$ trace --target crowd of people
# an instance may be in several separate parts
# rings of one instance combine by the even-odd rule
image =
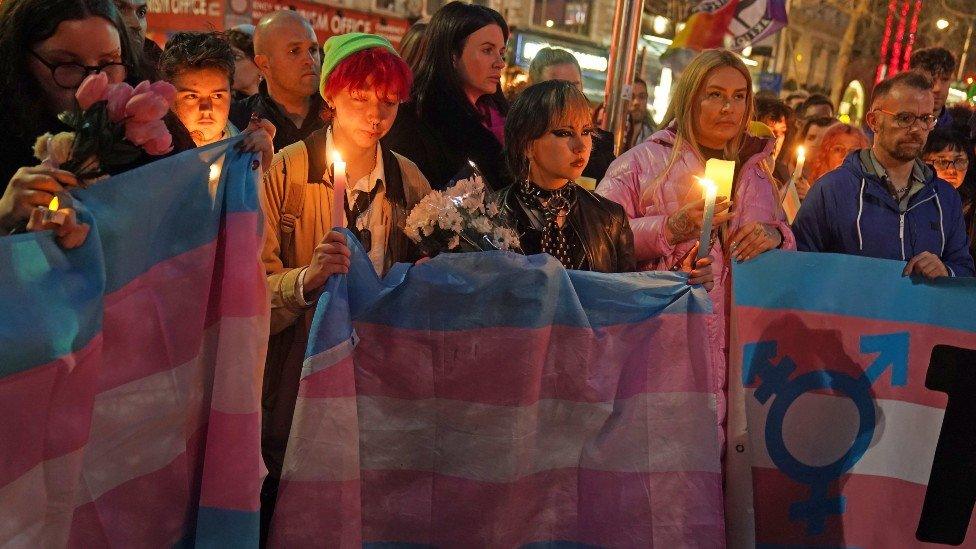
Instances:
[[[612,135],[599,127],[601,113],[582,94],[582,75],[576,58],[561,49],[542,49],[529,67],[529,85],[510,102],[500,88],[510,30],[500,13],[483,6],[451,1],[407,33],[398,50],[381,36],[357,33],[335,36],[320,45],[309,22],[293,11],[276,11],[255,24],[221,32],[179,32],[161,50],[145,37],[145,19],[124,0],[4,0],[0,12],[0,115],[8,131],[0,153],[0,235],[53,228],[64,246],[77,245],[84,228],[73,215],[63,226],[51,226],[32,213],[56,195],[79,185],[74,173],[37,163],[31,154],[36,137],[62,128],[57,114],[72,107],[75,91],[88,74],[103,73],[113,82],[165,79],[176,87],[176,99],[165,121],[173,136],[174,154],[241,135],[238,147],[259,154],[265,224],[264,260],[271,299],[271,334],[264,384],[263,449],[269,475],[262,494],[263,526],[273,511],[312,313],[319,293],[330,276],[349,272],[351,251],[342,226],[358,239],[377,272],[383,274],[395,263],[422,260],[420,248],[404,234],[403,223],[411,208],[433,189],[443,189],[472,162],[501,202],[505,220],[519,235],[523,254],[548,253],[567,268],[612,273],[654,270],[687,272],[689,284],[704,285],[715,305],[708,332],[714,364],[725,365],[728,354],[727,320],[734,264],[775,249],[842,253],[903,261],[905,276],[973,276],[975,174],[968,169],[975,150],[968,109],[954,114],[945,104],[953,56],[941,48],[915,51],[911,69],[876,85],[863,129],[838,122],[834,105],[823,95],[809,95],[796,105],[767,95],[755,97],[752,77],[738,55],[726,50],[704,51],[680,72],[664,122],[655,126],[647,112],[647,84],[636,79],[625,132],[625,149],[615,158]],[[731,196],[717,197],[708,252],[698,251],[706,204],[697,180],[709,158],[736,161]],[[334,151],[345,160],[348,185],[344,219],[333,219]],[[803,203],[791,225],[782,206],[784,190],[793,183]],[[726,383],[724,367],[716,367],[710,383],[721,403]],[[796,171],[795,149],[802,144],[807,148],[805,169]],[[593,191],[578,183],[585,177],[600,182]]]

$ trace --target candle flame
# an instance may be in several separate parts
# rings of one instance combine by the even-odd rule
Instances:
[[[51,211],[57,211],[59,208],[59,200],[57,196],[54,196],[50,202],[48,208]]]
[[[343,161],[342,157],[338,151],[333,151],[332,153],[333,159],[333,163],[342,163]]]
[[[705,190],[715,192],[717,189],[717,185],[712,179],[704,177],[696,177],[696,178]]]
[[[797,147],[796,151],[797,159],[799,162],[803,162],[805,158],[805,147],[801,145]]]

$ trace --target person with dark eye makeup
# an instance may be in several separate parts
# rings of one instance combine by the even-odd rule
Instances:
[[[253,39],[254,60],[264,80],[258,85],[258,93],[231,105],[230,121],[239,129],[248,126],[252,115],[268,120],[273,124],[277,131],[274,138],[275,151],[302,140],[326,124],[321,116],[323,109],[323,100],[317,91],[321,66],[321,51],[311,24],[297,12],[289,10],[279,10],[265,16],[256,26]]]
[[[595,128],[592,123],[587,99],[574,83],[562,80],[550,80],[528,87],[514,102],[506,123],[507,161],[518,182],[501,191],[501,203],[509,224],[519,235],[522,251],[527,254],[548,253],[568,269],[615,273],[636,271],[637,266],[634,254],[633,237],[625,212],[619,204],[576,185],[574,180],[580,177],[589,159]],[[712,286],[710,258],[701,259],[696,269],[690,266],[694,256],[689,256],[684,269],[692,272],[688,283]]]

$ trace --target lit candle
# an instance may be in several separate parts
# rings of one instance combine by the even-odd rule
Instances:
[[[698,179],[703,188],[703,193],[705,201],[705,206],[702,227],[702,232],[700,238],[696,261],[704,258],[709,255],[711,246],[711,236],[717,189],[717,184],[709,178],[703,177]]]
[[[44,208],[43,217],[43,222],[59,225],[63,225],[67,218],[67,212],[60,210],[60,202],[57,196],[54,196],[47,207],[48,208]]]
[[[345,212],[346,190],[347,185],[346,164],[342,159],[338,152],[333,152],[333,192],[332,225],[335,227],[344,227],[346,218]]]
[[[798,181],[802,175],[802,171],[804,166],[805,160],[805,149],[802,145],[797,147],[796,154],[796,163],[794,171],[792,175],[792,181]]]
[[[735,170],[735,161],[730,161],[713,158],[706,161],[704,178],[708,179],[714,182],[716,186],[716,196],[723,196],[731,199],[732,187]]]

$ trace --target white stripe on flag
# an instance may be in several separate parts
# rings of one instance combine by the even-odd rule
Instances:
[[[924,485],[928,482],[933,458],[945,410],[896,400],[876,400],[875,404],[876,414],[876,426],[871,446],[849,473],[889,477]],[[849,448],[857,429],[858,416],[852,401],[845,397],[812,393],[807,393],[797,398],[787,413],[783,430],[787,447],[799,461],[815,466],[827,464],[837,459]],[[746,401],[753,460],[753,467],[776,468],[768,454],[765,442],[766,413],[771,401],[762,406],[753,396],[755,389],[746,389]],[[797,435],[802,430],[806,430],[807,436]]]
[[[720,471],[714,395],[704,393],[659,393],[644,394],[610,403],[583,403],[560,400],[543,400],[529,406],[502,406],[443,399],[408,400],[385,397],[359,397],[358,415],[362,447],[361,466],[364,470],[397,470],[430,471],[479,481],[508,482],[542,471],[577,467],[598,470],[627,472]],[[349,451],[340,448],[336,441],[356,435],[345,430],[357,416],[350,398],[300,399],[286,466],[290,480],[340,480],[356,478],[359,463]],[[302,429],[298,429],[298,416],[302,417]]]

